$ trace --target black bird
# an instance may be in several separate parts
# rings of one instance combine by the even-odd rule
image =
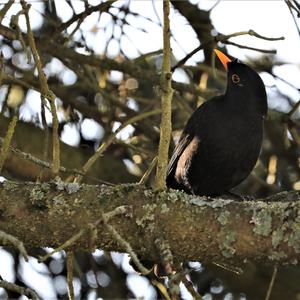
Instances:
[[[214,97],[199,107],[189,118],[169,163],[167,174],[167,186],[174,189],[183,190],[189,194],[215,196],[228,192],[246,178],[254,167],[259,156],[263,137],[263,131],[264,119],[267,114],[267,98],[264,84],[257,72],[245,64],[241,63],[236,59],[232,61],[219,50],[214,50],[227,71],[227,86],[225,94]]]

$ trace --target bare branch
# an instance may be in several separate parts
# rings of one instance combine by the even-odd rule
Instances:
[[[271,294],[274,284],[277,274],[278,270],[278,267],[275,265],[273,269],[271,280],[269,285],[265,299],[265,300],[269,300],[271,295]]]
[[[73,268],[74,254],[72,251],[68,251],[70,252],[67,252],[67,276],[68,290],[69,300],[74,300],[75,298],[74,294],[73,277]]]
[[[169,0],[164,0],[163,3],[164,18],[163,35],[163,55],[162,78],[162,94],[161,103],[162,113],[160,129],[160,139],[158,151],[157,166],[155,184],[155,189],[164,189],[166,186],[166,176],[168,161],[168,155],[171,136],[172,127],[171,120],[171,109],[173,93],[172,84],[171,61],[170,33],[170,24],[169,20],[170,8],[170,4]]]
[[[4,280],[0,280],[0,287],[20,294],[20,295],[24,295],[33,300],[38,300],[39,298],[35,291],[29,288],[25,288],[15,284],[9,282]]]
[[[10,145],[18,119],[18,116],[16,115],[15,114],[9,124],[6,134],[5,138],[3,140],[0,156],[0,173],[1,173],[3,166],[9,152]]]
[[[28,255],[23,243],[18,239],[12,235],[8,234],[3,231],[0,231],[0,240],[2,243],[3,244],[8,245],[6,244],[11,244],[16,248],[18,249],[21,254],[24,258],[27,263],[28,261]]]
[[[121,207],[116,207],[113,211],[103,214],[102,213],[102,218],[99,219],[92,224],[90,223],[88,224],[78,232],[66,241],[61,245],[42,257],[39,258],[39,262],[41,262],[45,261],[49,258],[54,254],[60,251],[65,250],[71,247],[85,234],[90,232],[91,233],[95,227],[99,225],[102,221],[103,223],[105,218],[106,222],[112,218],[119,215],[124,215],[128,213],[129,211],[129,207],[127,206],[119,206]]]
[[[300,100],[299,100],[288,113],[287,115],[289,119],[293,116],[293,115],[298,109],[300,105]]]
[[[199,51],[212,44],[216,44],[219,42],[224,43],[230,38],[239,36],[248,35],[253,36],[257,38],[266,40],[270,41],[274,41],[283,40],[284,38],[285,37],[272,38],[266,37],[259,34],[252,30],[248,30],[250,31],[242,31],[234,33],[227,35],[220,34],[210,41],[207,42],[200,45],[193,50],[182,59],[174,66],[172,68],[172,72],[179,67],[185,64],[186,61]],[[250,50],[254,50],[254,47],[253,49]]]
[[[91,6],[83,11],[82,13],[74,15],[71,19],[59,26],[54,34],[55,37],[65,30],[74,23],[85,18],[94,12],[103,12],[108,10],[114,2],[118,1],[116,0],[110,0],[105,2],[98,4],[100,5]]]
[[[157,163],[157,156],[155,156],[151,162],[148,168],[144,174],[143,175],[139,182],[139,184],[140,184],[144,185],[147,181],[152,172],[155,167]]]
[[[232,45],[242,49],[246,49],[256,51],[263,53],[276,54],[277,52],[277,51],[273,49],[274,50],[269,50],[265,49],[257,48],[249,46],[243,45],[230,41],[227,40],[227,41],[222,42],[227,45]]]
[[[295,24],[295,26],[297,30],[299,37],[300,35],[300,29],[298,25],[297,21],[294,15],[292,10],[293,6],[291,2],[289,0],[285,0],[285,2],[287,5],[291,15]]]
[[[145,275],[150,273],[151,271],[144,267],[138,258],[136,253],[134,251],[131,246],[118,232],[113,226],[108,223],[108,218],[103,213],[102,218],[103,222],[106,226],[107,229],[112,236],[116,241],[131,257],[131,258],[136,266],[137,266],[140,272]]]
[[[0,12],[0,24],[1,24],[3,19],[10,8],[14,3],[15,0],[9,0],[3,7]]]
[[[131,118],[125,122],[112,134],[110,135],[106,141],[102,143],[93,156],[90,157],[90,158],[85,164],[82,169],[83,174],[84,173],[85,175],[88,171],[98,159],[114,141],[119,132],[129,125],[144,119],[155,115],[160,113],[161,112],[160,108],[152,111],[139,114]],[[79,175],[73,180],[76,182],[81,182],[81,181],[83,177]]]
[[[58,130],[58,119],[55,104],[55,96],[53,92],[49,88],[46,77],[44,73],[41,60],[37,50],[36,45],[32,31],[28,11],[29,13],[30,6],[24,0],[20,0],[23,8],[26,21],[27,28],[28,34],[28,42],[31,49],[38,72],[41,88],[42,93],[42,97],[46,97],[49,101],[52,115],[53,129],[53,161],[52,170],[55,175],[59,174],[60,162],[60,148]]]

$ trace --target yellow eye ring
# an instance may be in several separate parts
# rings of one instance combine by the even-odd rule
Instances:
[[[233,74],[231,77],[233,83],[237,83],[236,84],[240,82],[240,78],[237,74]]]

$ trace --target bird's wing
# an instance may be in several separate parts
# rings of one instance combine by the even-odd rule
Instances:
[[[205,109],[206,103],[204,103],[192,114],[185,127],[179,141],[174,150],[169,163],[167,173],[167,186],[172,187],[177,186],[175,176],[185,177],[185,173],[187,169],[188,164],[198,147],[200,142],[202,130],[207,121],[205,114]]]
[[[183,132],[181,136],[179,141],[174,149],[173,153],[169,162],[167,173],[167,176],[169,176],[174,173],[175,174],[177,163],[180,157],[184,151],[188,146],[193,139],[194,137],[195,136],[191,133]]]
[[[198,107],[198,108],[191,116],[187,122],[179,140],[179,141],[174,149],[173,153],[169,162],[167,173],[167,177],[174,177],[175,175],[176,170],[178,161],[183,153],[185,152],[185,149],[187,149],[186,153],[193,149],[191,149],[190,145],[194,139],[195,137],[195,132],[197,132],[201,124],[204,117],[204,114],[202,113],[204,104],[202,107]]]

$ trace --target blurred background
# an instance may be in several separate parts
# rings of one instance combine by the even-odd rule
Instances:
[[[66,179],[75,168],[79,170],[96,149],[122,125],[138,115],[142,116],[139,121],[126,126],[120,131],[112,144],[83,179],[92,184],[107,182],[113,184],[139,181],[156,155],[159,138],[160,114],[160,98],[159,79],[162,60],[162,0],[126,0],[110,1],[88,0],[27,0],[31,4],[30,19],[50,89],[55,93],[61,143],[61,165],[69,169],[60,176]],[[235,57],[252,66],[259,72],[266,86],[268,96],[269,112],[265,125],[265,136],[260,158],[251,175],[233,192],[258,198],[269,196],[284,190],[300,190],[299,148],[300,144],[299,118],[300,82],[300,4],[296,0],[276,1],[239,1],[188,0],[184,1],[171,1],[171,33],[174,96],[173,101],[173,136],[171,148],[173,148],[188,117],[201,104],[213,96],[222,93],[226,86],[226,73],[211,51],[217,46],[230,56]],[[4,138],[10,119],[16,114],[19,119],[11,145],[14,149],[31,154],[44,161],[51,161],[51,141],[52,119],[48,105],[41,101],[37,72],[27,44],[20,36],[27,30],[24,16],[20,13],[21,5],[15,0],[4,17],[0,14],[0,44],[3,60],[2,84],[0,90],[0,135]],[[98,250],[92,254],[77,252],[76,257],[74,286],[77,299],[98,299],[135,298],[151,299],[162,298],[162,290],[168,279],[139,276],[129,264],[129,255]],[[211,265],[205,266],[198,262],[190,262],[185,264],[190,271],[187,278],[204,299],[265,299],[273,268],[248,263],[242,266],[243,274],[238,275],[231,270]],[[38,264],[36,258],[51,249],[32,249],[30,262],[26,264],[16,251],[2,247],[0,251],[0,274],[3,279],[34,288],[42,299],[66,299],[67,294],[65,256],[63,252],[55,255],[46,263]],[[51,172],[14,151],[6,159],[2,173],[2,180],[33,181],[50,180]],[[280,267],[270,299],[300,299],[300,288],[297,283],[300,273],[297,267]],[[271,41],[248,35],[238,36],[221,43],[216,40],[221,36],[250,29],[268,38],[284,37],[284,40]],[[20,296],[0,288],[0,299],[14,299]],[[183,64],[176,65],[200,44],[204,47]],[[182,283],[180,296],[184,299],[194,298]],[[9,2],[0,0],[0,9]],[[145,183],[150,186],[152,178]],[[152,111],[151,116],[144,114]]]

